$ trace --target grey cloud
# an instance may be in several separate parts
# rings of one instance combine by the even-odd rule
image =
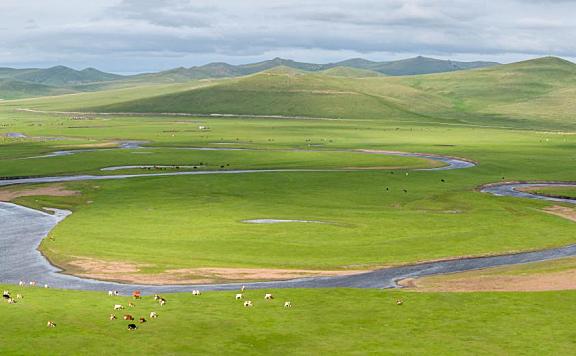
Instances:
[[[265,2],[254,0],[221,0],[217,2],[202,0],[102,0],[102,5],[70,6],[65,0],[29,0],[40,2],[44,16],[36,16],[36,24],[25,24],[30,15],[18,1],[10,2],[11,17],[1,24],[9,29],[0,33],[0,52],[10,53],[10,57],[0,58],[5,63],[28,62],[31,55],[51,61],[86,61],[86,66],[106,67],[106,63],[125,63],[127,68],[133,60],[156,69],[160,62],[172,63],[182,57],[182,65],[201,64],[186,62],[198,57],[203,61],[225,59],[263,58],[274,53],[290,53],[317,58],[323,56],[328,61],[351,55],[364,56],[403,53],[446,56],[484,56],[537,55],[552,54],[576,58],[576,46],[572,40],[576,35],[576,27],[571,14],[576,11],[576,4],[568,1],[502,0],[495,2],[467,0],[339,0],[328,3],[322,0],[269,0]]]

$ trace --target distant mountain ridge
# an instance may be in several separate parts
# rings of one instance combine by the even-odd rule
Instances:
[[[45,69],[35,68],[24,69],[0,68],[0,89],[0,98],[9,99],[99,90],[117,86],[131,86],[152,83],[183,83],[193,80],[229,78],[238,77],[260,73],[278,67],[290,68],[301,71],[312,72],[329,75],[353,77],[390,76],[400,76],[449,72],[495,66],[497,62],[461,62],[421,57],[416,57],[403,60],[380,62],[371,61],[360,58],[351,59],[335,63],[319,64],[300,62],[288,59],[278,58],[249,64],[235,65],[218,62],[188,68],[182,67],[160,72],[126,76],[104,72],[93,68],[78,70],[63,66],[57,66]]]
[[[489,67],[501,64],[496,62],[477,61],[473,62],[463,62],[437,59],[420,56],[408,59],[393,61],[377,62],[359,58],[351,59],[339,62],[324,64],[305,63],[287,59],[279,58],[250,64],[238,65],[232,65],[225,63],[211,63],[206,65],[187,68],[180,68],[163,72],[139,75],[138,78],[161,79],[168,79],[176,81],[184,80],[235,77],[254,74],[280,66],[288,67],[309,72],[319,72],[338,67],[346,67],[371,71],[390,76],[420,75]]]

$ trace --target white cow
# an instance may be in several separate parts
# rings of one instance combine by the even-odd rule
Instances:
[[[292,305],[290,301],[286,301],[284,304],[284,308],[288,308],[292,307]]]
[[[274,299],[273,295],[269,293],[265,294],[265,295],[264,299],[269,300],[270,300]]]
[[[19,286],[24,287],[25,286],[25,282],[21,280],[19,283]]]
[[[151,312],[149,315],[150,318],[153,319],[158,318],[158,314],[155,312]]]
[[[202,294],[201,293],[200,290],[193,290],[192,293],[192,295],[198,296]]]
[[[114,305],[114,310],[121,310],[125,308],[121,305],[119,304],[115,304],[117,305]]]
[[[116,291],[109,290],[108,292],[108,296],[117,296],[120,294],[118,293],[120,292]]]
[[[236,294],[235,297],[236,300],[240,300],[243,299],[243,294]]]
[[[244,302],[244,307],[253,307],[253,305],[252,301],[249,300]]]
[[[56,324],[52,321],[48,321],[47,323],[47,327],[51,328],[55,328],[56,326]]]

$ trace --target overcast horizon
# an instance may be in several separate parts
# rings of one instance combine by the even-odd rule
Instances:
[[[216,4],[203,0],[100,0],[96,3],[73,3],[63,0],[1,0],[0,11],[3,15],[0,25],[0,67],[24,68],[63,65],[78,69],[93,67],[105,71],[125,74],[157,71],[180,67],[189,67],[215,62],[238,64],[250,63],[280,57],[303,62],[328,63],[359,57],[376,61],[398,60],[420,55],[434,58],[464,61],[494,61],[506,63],[550,55],[574,61],[576,57],[576,22],[571,19],[576,10],[576,3],[568,0],[502,0],[498,2],[459,0],[352,0],[334,1],[327,5],[318,0],[307,1],[269,0],[264,5],[254,0],[241,1],[221,0]]]

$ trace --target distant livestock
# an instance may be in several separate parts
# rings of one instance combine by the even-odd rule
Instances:
[[[200,290],[193,290],[192,293],[192,295],[197,296],[201,295],[201,294]]]
[[[110,314],[109,320],[116,320],[117,318],[115,314]]]
[[[284,308],[288,308],[292,307],[292,305],[290,301],[286,301],[284,304]]]
[[[270,300],[274,299],[273,295],[269,293],[265,294],[265,295],[264,299],[269,300]]]
[[[243,299],[243,294],[236,294],[235,297],[236,300],[240,300]]]
[[[108,292],[108,296],[117,296],[120,294],[118,293],[120,292],[111,290],[109,291]]]
[[[129,321],[133,321],[134,319],[135,318],[131,315],[128,314],[123,316],[123,320]]]
[[[132,331],[137,329],[137,328],[136,324],[130,323],[132,324],[128,324],[127,329],[128,327],[128,330]]]
[[[248,300],[249,301],[245,301],[243,305],[245,306],[243,307],[253,307],[253,305],[252,301]]]
[[[125,308],[121,305],[119,304],[115,304],[117,305],[114,305],[114,310],[121,310]]]
[[[155,312],[151,312],[149,315],[150,318],[153,319],[158,318],[158,314]]]
[[[56,326],[56,324],[52,321],[48,321],[47,323],[47,327],[51,328],[55,328]]]

